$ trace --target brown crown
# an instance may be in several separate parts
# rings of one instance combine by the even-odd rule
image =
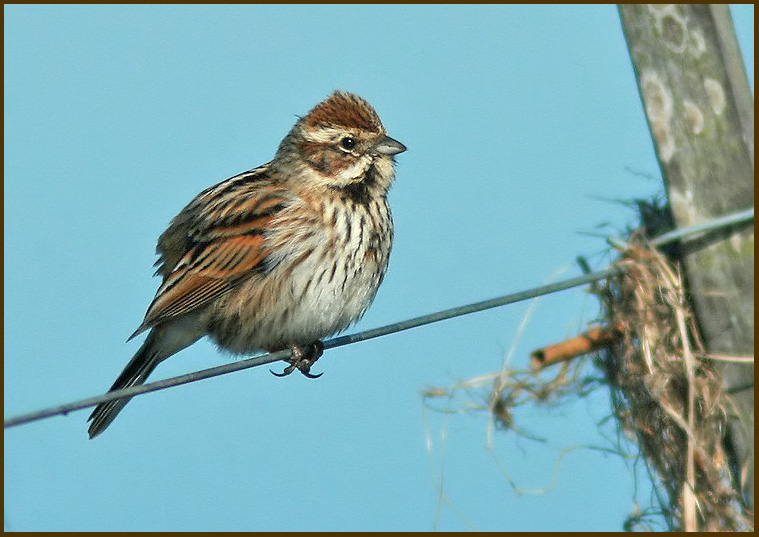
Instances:
[[[383,132],[383,126],[376,112],[368,102],[359,96],[347,92],[337,91],[315,106],[303,119],[303,123],[308,127],[313,128],[323,126],[337,126],[362,129],[374,132]]]

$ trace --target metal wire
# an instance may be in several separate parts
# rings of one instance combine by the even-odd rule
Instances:
[[[749,221],[754,219],[754,208],[752,208],[718,218],[692,226],[675,230],[663,234],[650,241],[655,246],[659,246],[686,237],[722,228]]]
[[[323,342],[326,349],[347,345],[453,318],[557,292],[602,280],[622,272],[622,268],[614,266],[600,271],[523,291],[430,314],[349,335],[333,338]],[[9,418],[4,421],[4,429],[58,415],[65,415],[70,412],[124,397],[130,397],[262,365],[291,358],[291,350],[283,350],[167,379],[125,389],[112,391],[105,394]],[[716,219],[709,222],[663,234],[651,242],[657,246],[692,235],[732,225],[753,219],[753,207],[751,209]],[[611,242],[622,243],[617,240]]]

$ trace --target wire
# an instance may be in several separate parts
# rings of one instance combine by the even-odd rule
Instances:
[[[731,214],[688,227],[675,230],[663,234],[650,241],[655,246],[659,246],[687,236],[689,236],[749,221],[754,219],[754,207],[749,209]]]
[[[595,273],[508,295],[481,302],[475,303],[446,310],[353,334],[334,338],[324,341],[324,349],[338,347],[359,342],[448,319],[552,293],[593,282],[621,272],[619,268],[613,267]],[[85,408],[116,399],[151,392],[262,365],[291,358],[291,350],[283,350],[275,352],[151,383],[120,390],[115,390],[106,394],[10,418],[4,421],[4,428],[10,427]]]
[[[330,339],[323,342],[325,350],[375,338],[445,320],[561,291],[602,280],[621,273],[623,269],[618,266],[613,266],[600,271],[523,291],[487,300],[453,308],[391,324],[381,327]],[[115,399],[134,396],[254,367],[290,358],[291,350],[283,350],[167,379],[125,389],[112,391],[105,394],[9,418],[4,421],[4,428],[8,428],[89,407]],[[753,219],[753,207],[752,209],[724,217],[705,223],[667,233],[653,240],[653,244],[660,245],[690,235],[742,222]],[[612,242],[619,243],[623,242],[617,239]]]

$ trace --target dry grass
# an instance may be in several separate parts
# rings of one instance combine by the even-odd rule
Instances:
[[[449,388],[432,388],[424,393],[426,404],[434,408],[433,401],[443,398],[458,412],[487,413],[490,419],[490,435],[497,429],[508,429],[530,437],[518,426],[516,408],[526,404],[559,404],[569,397],[579,397],[603,383],[610,388],[614,417],[621,433],[638,445],[639,454],[654,478],[657,493],[652,505],[629,516],[624,529],[650,528],[662,519],[669,530],[753,531],[753,514],[744,511],[741,502],[730,481],[727,458],[722,447],[723,433],[731,402],[724,392],[721,376],[713,358],[704,354],[693,315],[688,305],[679,268],[636,232],[621,251],[618,263],[625,269],[622,274],[594,287],[603,307],[603,325],[616,327],[620,337],[611,345],[597,354],[594,362],[602,372],[601,378],[581,376],[582,366],[575,361],[538,372],[512,370],[506,366],[499,372],[459,382]],[[617,447],[612,451],[624,455],[623,450]]]
[[[637,233],[633,235],[619,262],[625,269],[622,275],[611,279],[598,289],[608,325],[622,327],[619,341],[602,353],[599,362],[612,389],[613,407],[621,428],[628,436],[636,440],[647,463],[654,469],[667,496],[660,508],[672,530],[753,530],[752,519],[743,513],[739,499],[730,482],[722,440],[730,403],[722,388],[722,380],[717,367],[704,353],[693,316],[687,304],[681,271]]]

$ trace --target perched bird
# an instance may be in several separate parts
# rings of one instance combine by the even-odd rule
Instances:
[[[204,190],[177,215],[157,241],[158,271],[163,280],[140,326],[130,338],[149,330],[146,340],[110,388],[110,392],[143,383],[160,362],[207,335],[222,349],[237,354],[292,349],[291,364],[282,375],[298,370],[310,377],[310,367],[323,351],[321,340],[342,330],[360,318],[371,303],[386,272],[393,239],[393,225],[387,194],[394,178],[394,155],[407,150],[404,145],[388,136],[374,108],[362,98],[339,90],[315,106],[306,116],[299,119],[281,143],[272,161]],[[88,419],[90,439],[102,432],[128,402],[127,398],[99,404]]]

